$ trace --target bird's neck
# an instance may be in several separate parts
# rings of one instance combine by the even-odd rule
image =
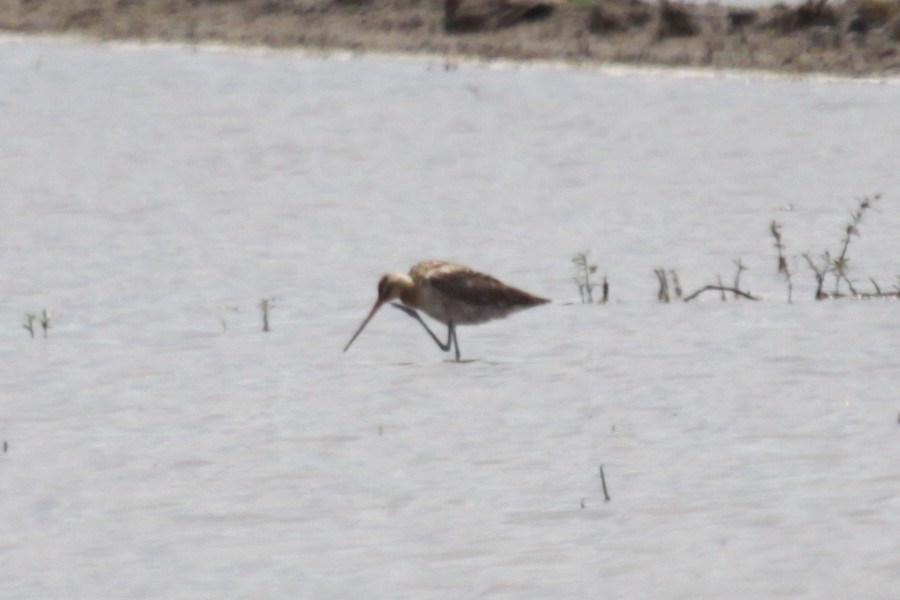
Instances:
[[[400,293],[399,298],[405,305],[416,308],[419,306],[419,291],[413,280],[407,275],[403,275],[398,281],[400,285]]]

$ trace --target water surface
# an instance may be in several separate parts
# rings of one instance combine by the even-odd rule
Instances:
[[[9,443],[0,461],[2,597],[113,597],[642,598],[893,598],[900,583],[900,474],[897,463],[900,329],[895,301],[815,303],[812,278],[799,255],[837,248],[851,209],[863,195],[885,194],[851,245],[851,275],[861,288],[873,276],[887,289],[899,273],[896,143],[900,135],[900,85],[470,65],[448,72],[426,61],[369,59],[5,40],[0,47],[0,372],[0,438]],[[425,258],[444,258],[477,267],[555,302],[504,321],[459,330],[465,365],[450,364],[417,325],[396,311],[384,310],[345,355],[339,352],[374,300],[377,278]],[[677,269],[687,291],[732,276],[737,257],[749,267],[742,281],[765,301],[658,305],[653,268]],[[613,286],[607,306],[579,305],[570,258],[586,249]],[[794,303],[788,305],[767,229],[772,218],[781,222],[795,279]],[[19,319],[47,307],[55,314],[48,339],[30,339]],[[259,332],[261,298],[275,298],[270,334]],[[612,500],[605,503],[598,470],[602,463]]]

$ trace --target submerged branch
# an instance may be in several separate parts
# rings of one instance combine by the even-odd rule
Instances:
[[[684,298],[684,302],[688,302],[694,299],[704,292],[709,291],[718,291],[722,293],[729,292],[733,293],[736,296],[750,300],[757,301],[761,299],[747,292],[733,287],[729,287],[721,285],[708,285],[703,287]]]

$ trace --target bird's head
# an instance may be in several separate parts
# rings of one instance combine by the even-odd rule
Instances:
[[[346,352],[355,339],[359,336],[368,323],[382,306],[392,300],[399,298],[404,291],[413,287],[414,283],[409,276],[401,273],[392,272],[384,275],[379,281],[377,291],[378,295],[375,303],[370,312],[351,339],[345,347],[343,352]]]
[[[411,283],[408,276],[400,273],[392,272],[384,275],[380,280],[378,284],[378,295],[377,304],[383,304],[392,300],[399,298],[401,294]]]

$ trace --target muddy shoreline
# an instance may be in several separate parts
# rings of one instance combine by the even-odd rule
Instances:
[[[0,31],[39,34],[71,34],[102,40],[170,41],[184,43],[216,43],[361,52],[428,54],[442,56],[450,63],[459,58],[560,61],[575,64],[617,64],[706,68],[716,70],[762,70],[780,73],[817,73],[858,76],[891,76],[900,74],[900,0],[856,0],[839,3],[808,0],[801,5],[747,8],[637,0],[606,0],[561,3],[556,0],[450,0],[453,6],[430,0],[0,0]]]

